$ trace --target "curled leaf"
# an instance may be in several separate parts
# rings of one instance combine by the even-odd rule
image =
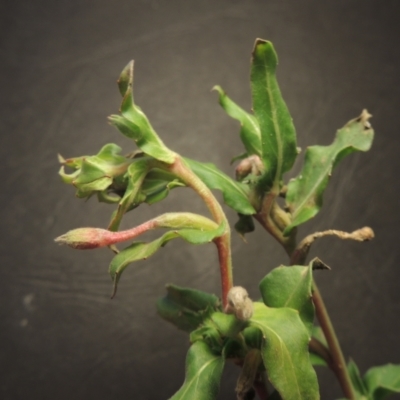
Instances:
[[[171,240],[179,237],[192,244],[201,244],[210,242],[215,238],[219,236],[224,232],[225,227],[222,223],[217,229],[209,230],[203,228],[197,229],[182,229],[170,231],[159,238],[151,242],[136,242],[119,252],[113,259],[109,267],[109,272],[114,284],[113,297],[115,296],[119,280],[122,273],[128,265],[135,261],[146,259],[152,255],[163,246]]]
[[[219,103],[229,116],[239,121],[241,125],[240,137],[248,155],[256,155],[261,156],[261,137],[260,130],[257,119],[252,115],[241,108],[229,98],[220,86],[216,86],[212,89],[217,91],[219,95]]]
[[[121,115],[110,115],[109,120],[112,125],[116,126],[119,131],[129,138],[134,140],[137,145],[144,153],[168,164],[172,164],[175,159],[175,153],[167,148],[154,130],[145,114],[134,102],[133,91],[134,63],[132,60],[123,70],[118,81],[119,90],[123,96],[121,107]]]
[[[368,120],[372,116],[364,109],[359,117],[348,122],[342,129],[338,130],[334,142],[328,146],[312,146],[307,149],[305,153],[305,160],[304,165],[298,177],[289,181],[286,197],[287,204],[292,215],[292,223],[285,229],[284,234],[289,235],[293,228],[307,221],[315,216],[319,211],[322,205],[323,199],[323,195],[333,170],[336,166],[345,156],[357,151],[368,151],[371,146],[374,133]]]

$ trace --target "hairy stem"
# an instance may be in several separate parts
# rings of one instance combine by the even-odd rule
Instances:
[[[185,163],[180,156],[177,155],[174,163],[170,165],[167,165],[167,169],[181,179],[183,183],[194,190],[202,199],[205,203],[214,219],[219,224],[225,224],[225,230],[224,234],[214,240],[218,250],[220,268],[222,291],[222,301],[224,309],[227,304],[227,296],[229,291],[233,286],[232,262],[230,238],[230,229],[229,224],[220,204],[211,191],[204,183]]]
[[[318,288],[314,280],[313,287],[313,292],[312,296],[316,311],[317,317],[328,344],[332,362],[330,366],[334,372],[340,384],[344,394],[349,400],[356,400],[356,395],[348,373],[345,360],[338,340],[328,313]]]

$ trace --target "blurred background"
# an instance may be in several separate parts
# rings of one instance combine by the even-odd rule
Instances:
[[[165,143],[177,152],[200,161],[211,161],[233,177],[232,157],[242,152],[238,124],[224,113],[210,89],[218,83],[244,108],[251,109],[249,81],[250,54],[256,37],[272,40],[280,58],[278,77],[283,94],[295,121],[299,146],[331,143],[336,130],[368,108],[377,135],[370,153],[352,155],[340,164],[326,193],[324,211],[300,229],[299,238],[317,230],[332,228],[352,231],[367,224],[375,229],[376,238],[370,243],[356,243],[330,238],[321,239],[313,248],[310,256],[318,256],[333,268],[331,272],[319,272],[316,276],[347,358],[351,356],[364,373],[370,366],[400,362],[399,327],[400,304],[398,179],[399,163],[400,54],[398,49],[400,2],[393,0],[263,1],[213,0],[29,1],[1,0],[0,5],[0,150],[2,186],[1,202],[0,359],[0,399],[38,399],[121,399],[156,400],[169,398],[183,383],[185,355],[189,345],[188,337],[156,316],[155,300],[165,293],[165,283],[173,283],[219,294],[220,286],[216,251],[212,245],[195,247],[176,240],[147,261],[128,267],[121,280],[117,297],[110,301],[111,283],[107,270],[112,254],[106,249],[85,252],[57,246],[52,239],[66,231],[81,226],[106,226],[114,206],[74,199],[74,189],[63,184],[58,176],[57,152],[67,157],[96,153],[105,143],[117,143],[128,153],[133,145],[106,122],[107,115],[118,112],[120,97],[115,81],[128,61],[135,58],[135,101],[141,106]],[[245,286],[253,298],[258,299],[258,282],[269,270],[287,261],[283,250],[259,227],[244,242],[233,234],[234,283]],[[198,199],[187,189],[175,189],[165,202],[149,207],[144,205],[128,215],[123,227],[135,226],[161,212],[185,210],[208,213]],[[234,386],[239,370],[230,364],[224,373],[219,400],[235,399]],[[341,397],[340,389],[329,371],[320,369],[322,400]],[[235,213],[225,208],[231,222],[236,222]],[[301,155],[295,169],[301,168]]]

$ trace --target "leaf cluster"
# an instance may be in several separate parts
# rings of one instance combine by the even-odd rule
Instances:
[[[221,87],[215,86],[220,104],[229,116],[239,121],[244,152],[232,160],[237,162],[235,180],[221,171],[216,166],[183,157],[168,148],[160,138],[139,106],[135,103],[133,92],[134,65],[132,60],[123,70],[118,81],[122,101],[119,114],[109,116],[109,122],[136,144],[137,149],[126,155],[121,154],[121,148],[115,144],[106,144],[96,155],[68,158],[58,157],[62,165],[59,173],[64,182],[75,186],[77,198],[97,197],[99,201],[116,205],[106,231],[94,228],[81,228],[59,237],[57,241],[78,248],[93,248],[108,245],[115,254],[109,266],[109,272],[114,284],[113,297],[122,273],[133,262],[150,257],[173,239],[180,238],[191,244],[215,243],[218,248],[222,281],[222,302],[216,295],[168,284],[166,296],[157,301],[157,310],[162,318],[188,333],[191,345],[187,355],[185,380],[182,386],[170,399],[211,400],[216,398],[224,365],[228,359],[241,367],[236,389],[237,399],[253,399],[256,392],[264,400],[268,386],[272,391],[268,398],[274,399],[305,400],[319,399],[318,381],[313,366],[327,366],[336,372],[341,369],[347,371],[337,374],[349,398],[380,400],[392,393],[400,393],[400,366],[390,365],[372,368],[362,377],[353,361],[345,367],[340,364],[340,352],[325,334],[326,330],[314,326],[316,286],[313,277],[313,270],[328,268],[317,258],[304,267],[309,248],[316,238],[329,235],[362,241],[374,237],[369,227],[349,234],[333,230],[312,234],[296,245],[297,227],[315,217],[323,205],[323,197],[333,171],[342,159],[353,152],[370,150],[374,133],[368,120],[371,116],[366,110],[339,129],[332,143],[327,146],[311,146],[306,149],[302,169],[295,178],[285,182],[285,174],[291,170],[299,153],[294,124],[280,91],[276,76],[278,58],[272,43],[257,38],[252,54],[250,78],[253,112],[247,112],[234,102]],[[236,211],[239,218],[234,228],[242,236],[254,230],[255,219],[284,247],[290,258],[290,265],[277,267],[264,277],[259,284],[261,301],[246,300],[252,311],[240,314],[233,312],[235,305],[228,302],[227,292],[233,285],[228,223],[221,207],[210,190],[220,191],[227,206]],[[166,198],[171,190],[178,187],[191,187],[204,200],[210,211],[212,219],[196,214],[182,212],[166,213],[130,230],[118,231],[124,215],[144,203],[153,204]],[[149,229],[168,229],[155,240],[148,242],[134,241],[120,251],[114,244],[133,239]]]

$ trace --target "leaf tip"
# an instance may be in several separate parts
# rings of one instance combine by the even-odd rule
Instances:
[[[313,270],[331,270],[331,268],[320,259],[317,257],[315,257],[315,258],[311,260],[310,264]]]

